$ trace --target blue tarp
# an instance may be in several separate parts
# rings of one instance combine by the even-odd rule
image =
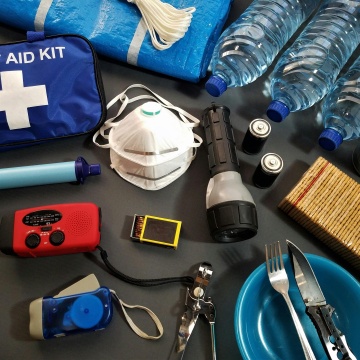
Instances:
[[[161,51],[154,49],[148,31],[142,39],[140,29],[142,25],[140,12],[137,6],[124,0],[84,0],[80,1],[68,0],[8,0],[0,2],[0,22],[25,30],[41,30],[42,25],[46,35],[63,34],[80,34],[89,39],[98,53],[123,62],[160,73],[193,82],[197,82],[205,76],[215,44],[221,33],[229,12],[232,0],[162,0],[179,9],[190,7],[196,7],[190,27],[184,37],[166,50]]]

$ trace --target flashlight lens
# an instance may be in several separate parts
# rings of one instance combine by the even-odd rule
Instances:
[[[256,230],[254,233],[253,229],[231,229],[229,230],[225,230],[219,233],[215,234],[214,235],[216,241],[223,242],[233,242],[240,241],[248,239],[252,237],[256,234]]]
[[[230,201],[215,205],[207,210],[207,215],[211,236],[217,241],[226,243],[240,241],[248,239],[256,235],[258,227],[256,208],[253,203],[245,201]]]

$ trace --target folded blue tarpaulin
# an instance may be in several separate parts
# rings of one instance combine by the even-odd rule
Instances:
[[[160,51],[154,48],[137,6],[124,0],[84,0],[80,1],[68,0],[7,0],[0,2],[0,22],[25,30],[44,30],[47,35],[64,34],[79,34],[89,39],[98,53],[123,62],[160,73],[193,82],[197,82],[205,76],[215,44],[219,37],[229,12],[232,0],[164,0],[180,10],[191,6],[196,8],[189,28],[185,36],[174,44],[168,49]]]

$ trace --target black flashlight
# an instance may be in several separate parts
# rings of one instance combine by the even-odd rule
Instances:
[[[207,189],[206,198],[207,218],[211,235],[216,241],[227,243],[249,239],[257,234],[258,224],[256,207],[252,197],[248,190],[243,184],[240,172],[232,126],[230,122],[230,110],[225,106],[213,104],[204,110],[202,118],[205,131],[208,151],[208,158],[211,177]]]

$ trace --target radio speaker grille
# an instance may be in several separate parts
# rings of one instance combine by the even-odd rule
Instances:
[[[75,211],[70,214],[67,218],[66,223],[66,227],[69,231],[69,235],[78,236],[82,236],[84,235],[92,229],[93,223],[92,219],[91,214],[85,211],[79,210],[80,211]]]

